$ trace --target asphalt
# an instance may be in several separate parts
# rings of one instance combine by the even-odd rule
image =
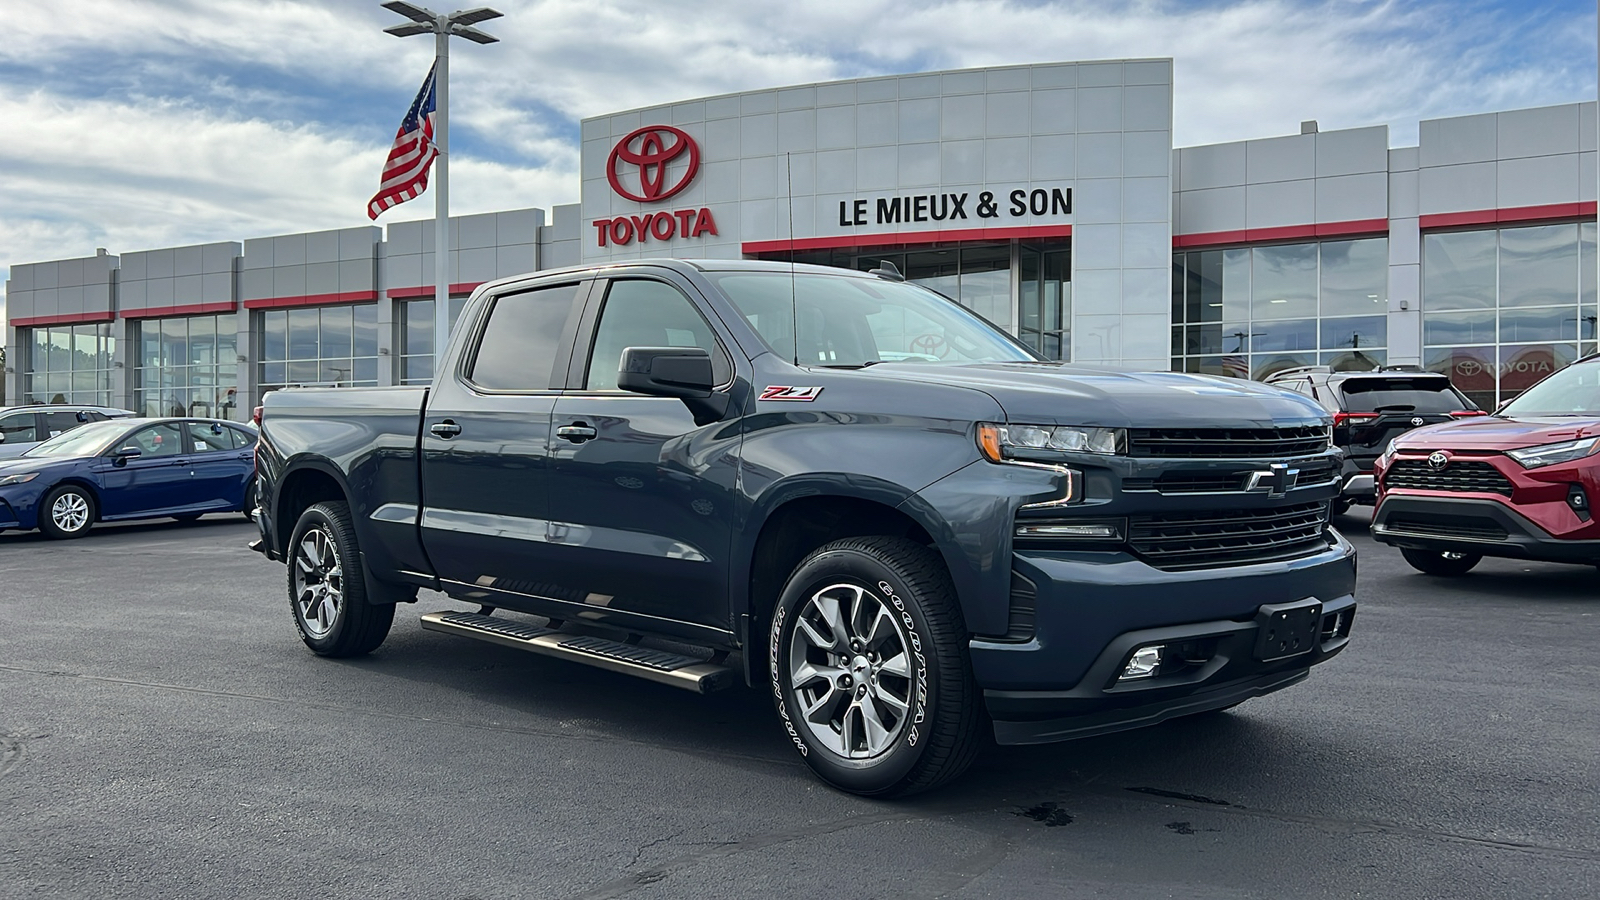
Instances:
[[[1413,573],[1393,550],[1373,544],[1359,515],[1340,522],[1361,549],[1360,609],[1352,646],[1299,686],[1226,712],[1072,744],[987,750],[966,778],[938,793],[900,802],[873,802],[835,792],[811,778],[780,731],[765,694],[742,687],[709,697],[418,628],[417,614],[455,606],[436,594],[402,610],[387,644],[362,661],[325,661],[302,649],[290,621],[282,568],[245,549],[254,529],[235,516],[169,523],[97,528],[88,538],[55,544],[33,535],[0,534],[0,897],[836,898],[914,897],[1277,898],[1600,897],[1600,577],[1593,569],[1489,560],[1467,578],[1447,582]]]

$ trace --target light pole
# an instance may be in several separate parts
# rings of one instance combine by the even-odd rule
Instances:
[[[385,28],[385,32],[398,37],[432,33],[436,39],[436,123],[434,140],[437,150],[434,177],[436,207],[435,274],[435,360],[441,359],[450,332],[449,297],[448,110],[448,83],[449,37],[459,36],[480,44],[496,43],[499,39],[472,26],[476,23],[503,16],[500,12],[484,6],[442,15],[404,0],[387,0],[382,6],[413,21]]]

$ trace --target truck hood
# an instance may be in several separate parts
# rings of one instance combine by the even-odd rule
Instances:
[[[984,391],[1003,407],[1009,422],[1110,427],[1213,428],[1256,428],[1327,424],[1330,416],[1314,401],[1289,391],[1241,379],[1163,372],[1132,372],[1088,366],[1052,363],[1002,362],[953,365],[896,362],[872,366],[860,372],[869,377],[951,385]]]
[[[1395,439],[1394,448],[1402,450],[1509,450],[1579,439],[1600,434],[1600,418],[1580,417],[1544,417],[1508,418],[1492,417],[1476,417],[1414,429]]]

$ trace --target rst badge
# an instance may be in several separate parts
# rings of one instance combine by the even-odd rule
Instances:
[[[817,399],[823,389],[820,385],[806,387],[773,385],[765,388],[757,399],[764,401],[784,401],[811,402]]]

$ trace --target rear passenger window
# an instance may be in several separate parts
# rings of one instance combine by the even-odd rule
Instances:
[[[233,449],[248,449],[255,445],[257,438],[255,434],[246,431],[242,429],[229,427],[227,431],[231,441]]]
[[[85,413],[56,411],[44,413],[46,438],[53,437],[77,427],[88,419]]]
[[[233,448],[233,442],[230,436],[231,429],[217,424],[199,423],[188,423],[195,453],[204,453],[225,451]]]
[[[468,378],[477,386],[489,390],[514,391],[541,391],[550,389],[558,344],[578,290],[578,284],[568,284],[501,296],[494,299]]]
[[[34,412],[4,416],[0,416],[0,435],[4,436],[5,441],[12,442],[31,442],[41,440],[37,435]]]

